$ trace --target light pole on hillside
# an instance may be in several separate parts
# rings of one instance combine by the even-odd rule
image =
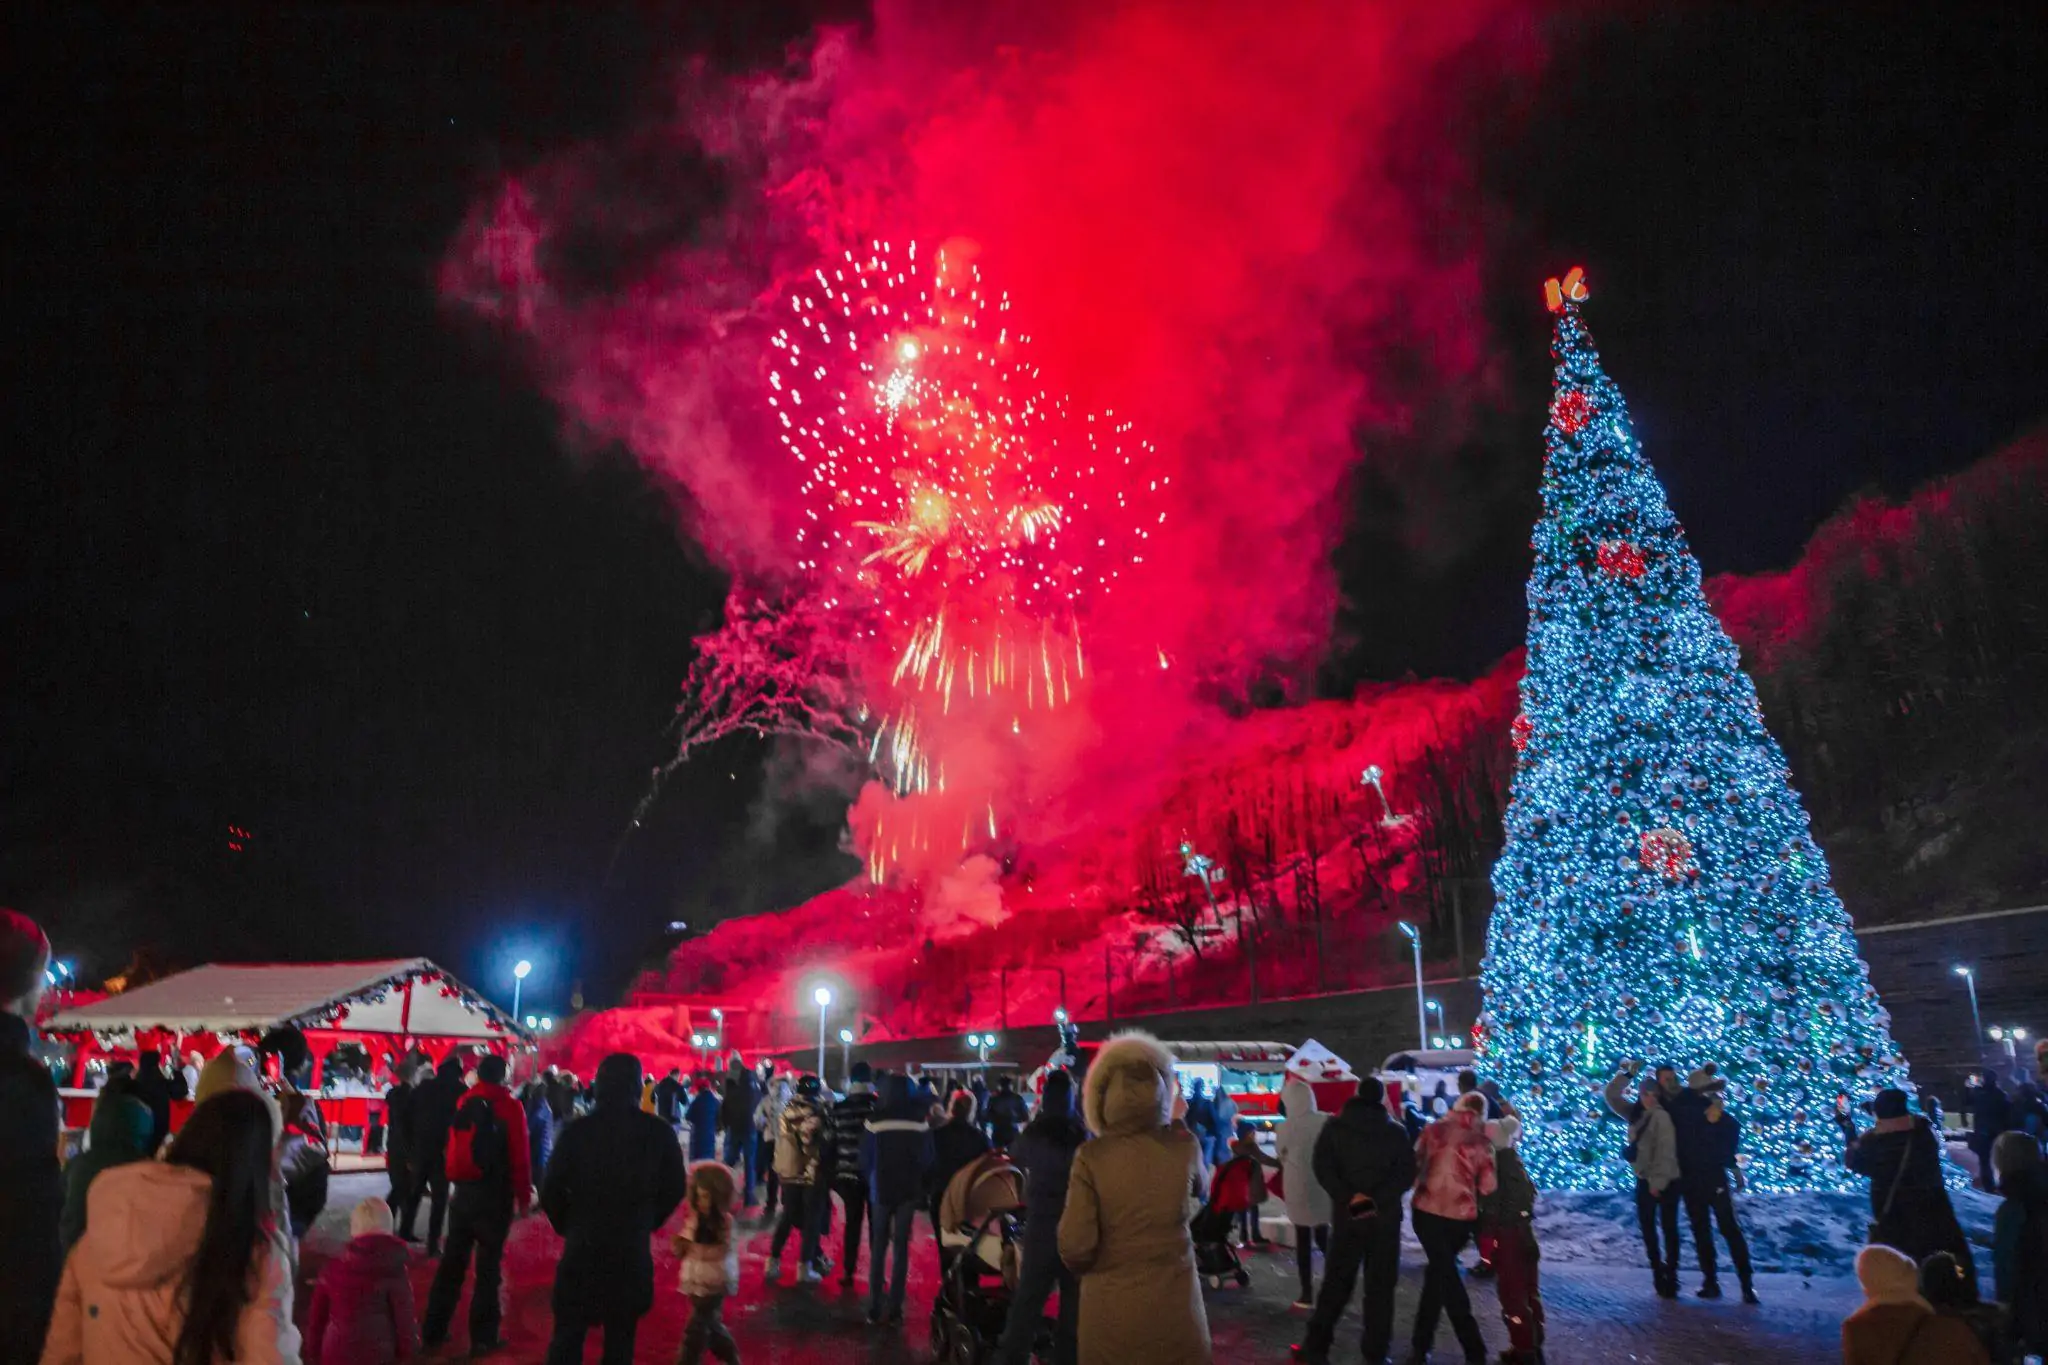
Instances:
[[[1414,959],[1418,1032],[1418,1049],[1428,1049],[1425,991],[1419,930],[1414,925],[1406,921],[1400,921],[1398,927],[1411,941]]]

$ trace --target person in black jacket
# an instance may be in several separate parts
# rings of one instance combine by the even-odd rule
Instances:
[[[859,1158],[871,1206],[868,1323],[900,1322],[904,1311],[907,1263],[913,1218],[936,1158],[927,1105],[913,1095],[906,1076],[885,1074],[874,1113],[864,1126]],[[884,1272],[888,1272],[885,1305]]]
[[[40,1355],[58,1289],[63,1259],[59,1228],[65,1194],[58,1160],[59,1102],[54,1080],[31,1052],[31,1025],[41,998],[50,956],[48,942],[37,922],[13,910],[0,907],[0,1266],[0,1365],[32,1365]]]
[[[1717,1225],[1730,1250],[1745,1304],[1758,1303],[1747,1244],[1734,1210],[1731,1188],[1741,1125],[1725,1111],[1723,1094],[1725,1083],[1712,1064],[1692,1073],[1681,1101],[1673,1106],[1682,1193],[1703,1281],[1697,1296],[1703,1299],[1721,1298],[1713,1226]]]
[[[415,1214],[421,1198],[430,1198],[426,1254],[438,1256],[447,1215],[449,1188],[445,1159],[448,1134],[465,1089],[464,1074],[468,1061],[467,1051],[457,1048],[448,1055],[430,1077],[416,1088],[413,1099],[413,1140],[411,1174],[412,1209]],[[409,1238],[414,1225],[409,1220],[399,1224],[399,1235]]]
[[[411,1230],[415,1221],[418,1196],[414,1189],[412,1166],[415,1152],[413,1100],[416,1092],[413,1063],[409,1057],[394,1068],[394,1083],[384,1095],[385,1151],[390,1188],[387,1198],[399,1236],[408,1241],[418,1240]]]
[[[732,1058],[724,1081],[720,1111],[724,1131],[723,1162],[743,1183],[742,1206],[750,1209],[758,1204],[759,1135],[754,1125],[755,1113],[762,1097],[762,1089],[758,1080],[736,1052]]]
[[[992,1145],[998,1149],[1007,1150],[1030,1118],[1028,1102],[1016,1092],[1014,1080],[1006,1075],[998,1078],[995,1092],[989,1099],[987,1117],[991,1130]]]
[[[641,1072],[638,1060],[621,1052],[604,1059],[598,1067],[594,1110],[566,1124],[557,1138],[540,1188],[540,1206],[564,1242],[553,1289],[554,1332],[547,1359],[550,1365],[575,1365],[583,1359],[583,1344],[592,1326],[604,1330],[604,1365],[630,1365],[639,1321],[653,1305],[653,1265],[649,1240],[680,1204],[686,1188],[685,1166],[672,1128],[639,1108]]]
[[[948,1120],[933,1130],[934,1162],[928,1177],[927,1206],[935,1236],[941,1235],[939,1224],[939,1206],[946,1187],[957,1173],[991,1148],[987,1137],[975,1121],[977,1105],[971,1091],[955,1091],[948,1102]]]
[[[1996,1193],[1996,1179],[1992,1170],[1991,1151],[1999,1134],[2006,1130],[2010,1115],[2010,1103],[1994,1075],[1987,1073],[1975,1078],[1978,1082],[1969,1092],[1967,1103],[1972,1125],[1967,1147],[1978,1157],[1977,1188]]]
[[[147,1141],[147,1153],[154,1157],[170,1133],[172,1100],[188,1098],[182,1074],[167,1074],[166,1062],[158,1049],[144,1049],[139,1052],[136,1070],[128,1091],[150,1108],[153,1125]]]
[[[1298,1361],[1325,1362],[1355,1281],[1363,1269],[1363,1357],[1374,1365],[1386,1358],[1392,1335],[1394,1291],[1398,1279],[1403,1196],[1416,1177],[1416,1154],[1405,1127],[1386,1111],[1384,1086],[1376,1077],[1362,1079],[1356,1095],[1323,1128],[1315,1146],[1311,1169],[1332,1200],[1333,1221],[1323,1285],[1304,1340],[1294,1351]]]
[[[663,1078],[654,1085],[652,1095],[655,1116],[670,1127],[672,1131],[679,1129],[684,1119],[684,1107],[688,1098],[688,1088],[681,1078],[679,1068],[671,1068]]]
[[[1038,1114],[1023,1130],[1011,1150],[1012,1158],[1025,1173],[1025,1216],[1019,1277],[996,1354],[995,1365],[1027,1365],[1047,1298],[1057,1291],[1059,1306],[1052,1365],[1075,1365],[1078,1355],[1079,1286],[1077,1278],[1061,1261],[1058,1250],[1058,1227],[1065,1204],[1075,1152],[1089,1136],[1076,1107],[1075,1085],[1070,1072],[1056,1071],[1045,1078]]]
[[[839,1195],[844,1209],[844,1233],[840,1280],[841,1286],[853,1286],[860,1257],[868,1194],[860,1163],[860,1149],[865,1126],[876,1110],[877,1099],[868,1062],[855,1062],[850,1069],[846,1095],[831,1105],[826,1119],[831,1162],[831,1189]]]
[[[1944,1185],[1939,1144],[1926,1120],[1909,1112],[1906,1091],[1891,1088],[1880,1091],[1868,1107],[1877,1121],[1870,1132],[1858,1134],[1853,1117],[1844,1111],[1836,1115],[1847,1145],[1845,1161],[1849,1169],[1869,1178],[1874,1227],[1872,1242],[1893,1247],[1919,1264],[1938,1251],[1950,1251],[1969,1283],[1973,1298],[1977,1289],[1973,1258]]]

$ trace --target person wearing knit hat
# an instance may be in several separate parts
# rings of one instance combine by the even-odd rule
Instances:
[[[1626,1062],[1607,1083],[1603,1096],[1610,1110],[1628,1125],[1624,1154],[1636,1176],[1635,1206],[1656,1292],[1662,1298],[1675,1298],[1678,1292],[1680,1174],[1673,1123],[1666,1106],[1668,1092],[1657,1077],[1641,1078],[1643,1062]],[[1625,1091],[1632,1080],[1637,1081],[1637,1097],[1630,1101]]]
[[[50,956],[49,942],[33,918],[0,907],[0,1114],[6,1120],[0,1127],[0,1247],[5,1247],[5,1272],[0,1274],[0,1357],[22,1342],[40,1343],[45,1335],[57,1294],[64,1257],[58,1231],[65,1197],[58,1159],[58,1098],[54,1080],[31,1052],[32,1026],[45,984]]]
[[[1703,1282],[1697,1296],[1704,1299],[1720,1298],[1714,1229],[1727,1241],[1745,1304],[1757,1304],[1749,1250],[1731,1199],[1741,1125],[1725,1110],[1724,1093],[1727,1085],[1711,1062],[1688,1075],[1687,1099],[1674,1119],[1678,1133],[1682,1193]]]
[[[1989,1358],[1966,1324],[1957,1319],[1938,1316],[1920,1292],[1920,1269],[1911,1258],[1888,1246],[1873,1244],[1863,1248],[1856,1259],[1856,1273],[1866,1300],[1842,1325],[1843,1365],[1989,1365]]]

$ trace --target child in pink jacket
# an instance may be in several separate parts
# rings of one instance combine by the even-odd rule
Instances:
[[[1424,1358],[1432,1346],[1440,1313],[1447,1315],[1467,1360],[1486,1360],[1487,1352],[1462,1279],[1458,1255],[1477,1229],[1478,1197],[1495,1192],[1497,1180],[1493,1145],[1485,1129],[1485,1097],[1475,1091],[1461,1096],[1449,1113],[1426,1127],[1416,1145],[1418,1173],[1411,1202],[1412,1225],[1428,1259],[1414,1329],[1414,1355]]]
[[[394,1233],[395,1225],[387,1202],[380,1198],[365,1198],[350,1213],[351,1241],[322,1271],[312,1293],[304,1341],[304,1357],[308,1365],[323,1361],[333,1365],[387,1365],[416,1356],[421,1346],[408,1270],[408,1248]]]

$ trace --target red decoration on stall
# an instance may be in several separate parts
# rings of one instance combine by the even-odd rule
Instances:
[[[1554,400],[1550,412],[1552,422],[1563,434],[1572,435],[1583,429],[1595,414],[1596,409],[1590,399],[1581,390],[1571,389],[1563,392]]]
[[[1631,541],[1600,541],[1596,551],[1597,562],[1602,571],[1613,577],[1619,577],[1632,581],[1642,579],[1648,567],[1641,549]]]
[[[1693,859],[1693,847],[1684,833],[1667,827],[1645,831],[1639,838],[1639,862],[1642,867],[1674,881],[1690,876],[1696,871]]]
[[[1533,724],[1525,713],[1518,713],[1511,724],[1511,742],[1518,753],[1525,752],[1533,735]]]

